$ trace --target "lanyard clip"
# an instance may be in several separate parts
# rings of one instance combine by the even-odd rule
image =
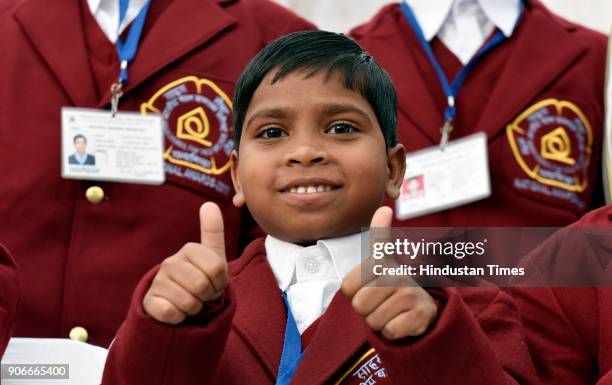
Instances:
[[[124,83],[120,80],[111,85],[111,95],[112,93],[111,102],[111,111],[112,117],[115,117],[116,113],[117,113],[118,109],[119,100],[123,94],[122,88],[123,84]]]
[[[447,107],[445,111],[445,123],[441,129],[442,139],[441,137],[440,148],[443,152],[447,144],[449,139],[449,135],[452,131],[453,127],[452,123],[456,114],[455,98],[451,93],[447,98]]]
[[[452,120],[446,120],[443,126],[440,131],[442,135],[440,144],[440,148],[443,152],[449,140],[449,136],[453,129]]]

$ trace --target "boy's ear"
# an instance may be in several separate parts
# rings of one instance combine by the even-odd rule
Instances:
[[[239,165],[238,154],[236,150],[233,150],[231,154],[231,177],[233,185],[235,191],[235,195],[233,197],[232,201],[235,207],[240,207],[244,205],[245,201],[242,188],[240,181],[238,167]]]
[[[398,144],[388,150],[387,156],[388,168],[388,175],[386,191],[387,196],[393,199],[397,199],[399,196],[401,187],[406,169],[406,151],[404,146],[398,143]]]

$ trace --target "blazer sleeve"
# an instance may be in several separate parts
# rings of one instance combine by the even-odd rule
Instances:
[[[477,385],[514,384],[537,384],[535,373],[525,341],[518,311],[508,294],[496,288],[442,288],[430,293],[440,302],[438,319],[426,334],[417,338],[409,338],[392,343],[367,327],[367,332],[370,343],[378,352],[388,371],[393,384],[400,385],[453,385],[460,383]]]
[[[1,358],[11,337],[15,327],[20,298],[20,280],[16,264],[9,252],[5,247],[0,244],[0,358]]]
[[[136,288],[128,314],[111,345],[104,370],[102,385],[151,384],[182,384],[186,385],[208,383],[205,379],[213,379],[229,333],[235,308],[235,298],[229,286],[216,306],[205,306],[201,314],[191,317],[180,325],[176,326],[161,323],[148,316],[143,310],[142,300],[159,268],[158,266],[145,275]]]
[[[609,228],[612,223],[612,205],[591,212],[575,223],[558,231],[525,258],[524,263],[531,275],[527,287],[514,287],[510,291],[518,307],[524,324],[526,337],[541,384],[588,385],[612,385],[612,375],[603,375],[607,369],[605,359],[609,351],[601,330],[607,327],[604,316],[608,308],[605,290],[602,286],[609,282],[610,270],[605,267],[610,265],[610,255]]]
[[[519,307],[525,328],[527,340],[541,384],[594,385],[598,376],[597,360],[598,354],[596,346],[599,338],[598,311],[596,288],[578,288],[520,287],[512,289],[512,294]],[[611,378],[606,381],[602,379],[597,385],[612,384]]]

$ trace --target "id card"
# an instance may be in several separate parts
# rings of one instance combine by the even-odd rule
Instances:
[[[109,111],[66,107],[62,109],[62,178],[149,184],[162,184],[165,180],[163,161],[163,144],[162,121],[161,116],[151,115],[145,116],[135,112],[119,112],[113,117]]]
[[[477,133],[448,143],[442,151],[438,145],[408,154],[406,158],[406,172],[400,192],[400,196],[396,201],[396,215],[398,219],[402,220],[440,211],[486,198],[491,195],[487,148],[487,138],[485,133]]]

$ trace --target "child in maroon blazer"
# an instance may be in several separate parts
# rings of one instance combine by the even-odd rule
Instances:
[[[524,321],[526,337],[533,360],[542,384],[586,385],[612,385],[612,289],[609,281],[605,282],[601,279],[591,282],[601,287],[542,287],[516,288],[512,292]],[[552,264],[556,266],[565,266],[585,277],[591,269],[583,262],[588,258],[596,259],[599,266],[607,271],[603,278],[610,277],[610,258],[612,254],[612,204],[590,212],[575,223],[549,240],[530,258],[541,266]]]
[[[360,247],[362,227],[390,227],[392,210],[380,206],[385,196],[396,199],[405,169],[405,148],[397,141],[396,94],[388,77],[375,60],[356,43],[342,35],[321,31],[295,33],[278,39],[261,51],[243,71],[234,96],[236,150],[232,153],[232,177],[236,192],[232,202],[237,206],[247,205],[255,220],[270,236],[253,242],[238,259],[227,264],[222,215],[216,204],[205,203],[200,210],[201,243],[189,243],[145,276],[136,289],[130,310],[112,345],[103,377],[103,384],[309,384],[511,384],[531,382],[533,372],[514,306],[508,296],[496,289],[461,291],[450,289],[425,290],[417,286],[379,287],[365,286],[370,277],[362,281]]]

